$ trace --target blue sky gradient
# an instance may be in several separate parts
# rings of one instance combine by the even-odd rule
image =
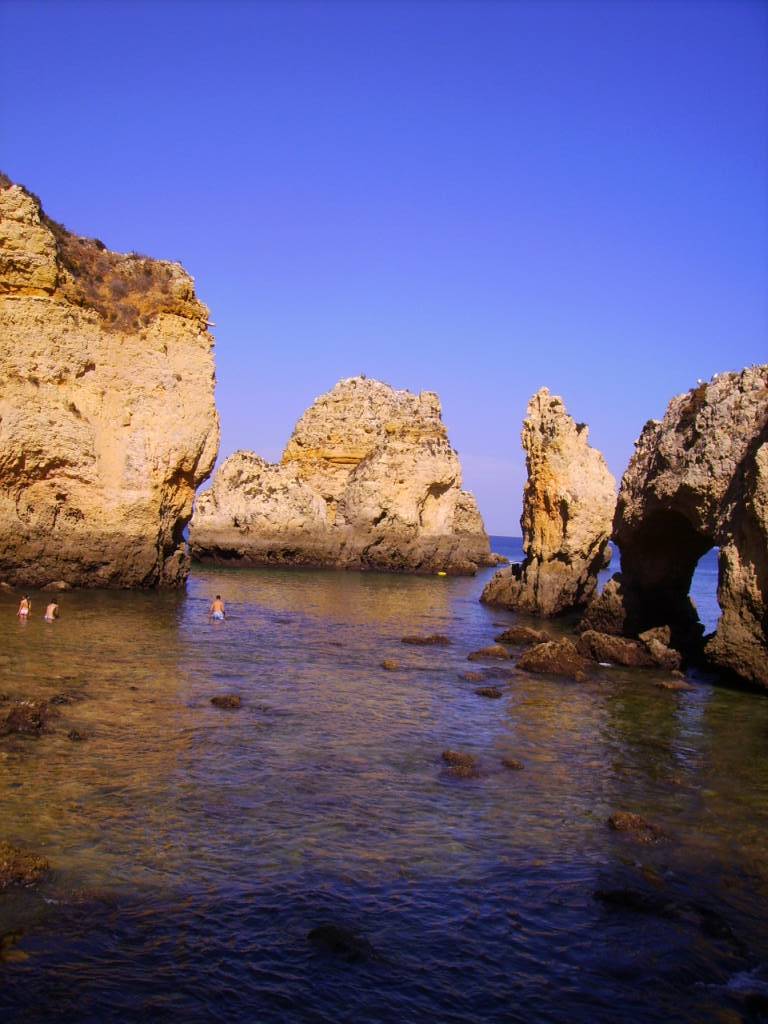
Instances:
[[[49,214],[79,233],[98,236],[112,248],[183,261],[214,318],[223,457],[241,446],[276,459],[302,409],[341,377],[363,372],[401,387],[438,391],[448,427],[491,532],[517,534],[524,468],[518,435],[527,400],[541,384],[560,394],[619,477],[645,420],[662,415],[668,399],[714,373],[766,360],[768,349],[768,4],[753,2],[363,2],[42,2],[0,3],[0,168],[41,195]]]

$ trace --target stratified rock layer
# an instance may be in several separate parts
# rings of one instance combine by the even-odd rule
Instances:
[[[498,572],[485,588],[481,598],[484,602],[543,616],[551,616],[585,606],[594,593],[598,572],[607,564],[611,522],[615,506],[615,481],[600,452],[589,446],[587,425],[576,424],[568,414],[562,399],[542,388],[531,398],[523,426],[522,442],[526,455],[528,478],[524,492],[521,522],[525,561]]]
[[[706,646],[706,653],[713,663],[757,684],[768,687],[768,365],[721,375],[672,400],[662,421],[647,422],[621,484],[613,532],[621,550],[621,573],[616,575],[589,608],[583,626],[605,632],[633,636],[652,627],[670,625],[672,646],[685,651],[694,648],[702,630],[688,593],[696,563],[713,545],[720,548],[718,599],[722,613],[715,633]]]
[[[76,237],[45,216],[36,197],[0,178],[0,578],[31,587],[59,579],[78,586],[129,586],[178,585],[189,570],[182,534],[191,513],[195,489],[209,476],[218,448],[218,421],[214,401],[213,340],[207,331],[208,311],[195,297],[192,280],[179,265],[109,252],[100,241]]]
[[[473,496],[461,488],[461,470],[458,457],[448,440],[437,396],[429,391],[416,395],[362,376],[340,381],[331,391],[317,399],[299,420],[279,464],[269,464],[252,452],[236,452],[221,465],[210,489],[198,498],[189,536],[193,557],[203,560],[252,565],[277,564],[425,572],[471,573],[490,560],[489,542]]]

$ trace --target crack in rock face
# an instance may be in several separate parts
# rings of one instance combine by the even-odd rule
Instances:
[[[207,330],[208,310],[195,297],[193,281],[181,266],[131,254],[112,253],[98,240],[79,238],[46,216],[36,196],[4,179],[0,184],[0,556],[0,577],[16,585],[35,587],[58,581],[77,586],[143,587],[182,584],[190,566],[182,534],[191,514],[195,490],[209,476],[218,450],[219,426],[214,400],[213,340]]]
[[[315,401],[299,420],[278,464],[270,464],[252,452],[240,451],[229,457],[219,468],[211,488],[198,498],[189,534],[193,557],[206,561],[245,565],[283,564],[430,573],[473,574],[480,565],[492,564],[490,546],[475,499],[461,487],[461,466],[443,425],[439,399],[433,392],[414,394],[362,376],[343,380]]]

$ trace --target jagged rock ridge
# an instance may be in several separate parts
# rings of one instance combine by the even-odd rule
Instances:
[[[362,376],[341,380],[331,391],[317,399],[299,420],[278,464],[269,464],[252,452],[236,452],[221,465],[209,490],[198,497],[189,535],[193,556],[202,560],[237,562],[244,565],[283,564],[426,572],[473,573],[479,564],[492,564],[488,540],[474,497],[462,489],[459,458],[449,443],[437,395],[428,391],[415,395]]]
[[[0,176],[0,578],[30,587],[61,579],[80,586],[133,586],[178,585],[189,569],[182,534],[191,512],[195,490],[210,474],[218,447],[218,419],[214,402],[213,340],[207,330],[209,310],[196,299],[192,280],[180,265],[110,252],[100,241],[76,237],[47,217],[34,194]]]
[[[614,536],[621,550],[621,572],[614,576],[588,610],[583,627],[632,637],[652,627],[670,625],[673,647],[694,652],[703,631],[688,594],[696,563],[709,548],[719,547],[718,601],[722,612],[715,634],[706,643],[706,654],[713,663],[759,685],[768,686],[768,365],[719,376],[672,400],[662,421],[651,420],[645,425],[622,481],[614,522]]]
[[[598,574],[610,557],[608,546],[615,503],[615,481],[600,452],[589,446],[587,425],[574,423],[561,399],[542,387],[530,400],[522,432],[528,476],[524,491],[521,522],[525,561],[499,571],[481,594],[484,602],[543,616],[551,616],[585,606],[594,593]]]

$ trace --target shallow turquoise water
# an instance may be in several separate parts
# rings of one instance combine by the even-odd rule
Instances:
[[[429,1021],[758,1021],[766,948],[768,785],[768,699],[698,681],[693,691],[677,695],[654,687],[663,674],[605,669],[584,685],[512,674],[499,701],[484,699],[462,678],[468,652],[487,643],[516,616],[477,603],[484,580],[324,572],[196,569],[185,594],[73,593],[62,596],[62,620],[48,627],[38,618],[19,626],[12,597],[0,594],[2,690],[12,697],[69,694],[53,733],[38,740],[0,739],[1,837],[47,854],[55,870],[42,887],[0,895],[0,933],[24,929],[16,950],[29,957],[0,963],[0,1008],[15,1021]],[[326,921],[363,933],[379,956],[351,965],[311,946],[306,933]],[[672,838],[659,846],[639,846],[607,829],[606,817],[616,809],[636,810],[664,827]],[[456,780],[443,769],[439,753],[448,746],[477,754],[482,776]],[[606,905],[592,893],[628,887],[646,896],[641,910]],[[406,632],[443,632],[453,639],[448,648],[412,648],[399,643]],[[209,624],[205,609],[217,591],[229,602],[228,622]],[[242,695],[240,711],[218,711],[208,700],[220,692]],[[504,769],[502,756],[522,759],[523,772]],[[91,737],[74,744],[65,735],[73,726]],[[383,658],[397,658],[400,671],[382,670]]]

